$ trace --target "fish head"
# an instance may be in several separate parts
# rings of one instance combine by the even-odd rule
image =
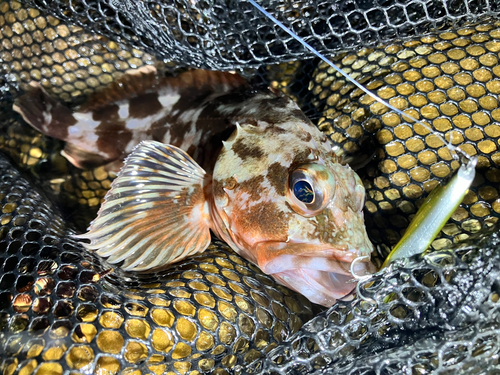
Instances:
[[[288,108],[294,111],[294,116],[287,116],[279,123],[259,122],[251,124],[240,123],[233,134],[224,145],[213,172],[213,196],[212,213],[216,233],[242,256],[258,265],[264,273],[271,275],[279,282],[304,295],[313,302],[326,306],[332,306],[337,299],[349,294],[355,286],[353,275],[362,275],[375,271],[369,257],[374,247],[369,240],[365,229],[362,210],[365,198],[365,190],[359,177],[349,166],[342,165],[328,139],[290,102]]]

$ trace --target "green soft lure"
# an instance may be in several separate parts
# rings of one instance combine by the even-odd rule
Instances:
[[[466,164],[462,164],[458,171],[452,178],[447,185],[434,188],[414,217],[402,238],[394,248],[386,259],[382,267],[383,268],[397,259],[406,258],[422,253],[426,250],[461,203],[475,176],[475,167],[477,163],[477,157],[472,157]]]

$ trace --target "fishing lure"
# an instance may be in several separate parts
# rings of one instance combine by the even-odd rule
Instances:
[[[443,227],[460,204],[465,196],[474,179],[475,175],[477,161],[477,157],[471,157],[467,163],[462,164],[458,170],[449,182],[445,186],[439,185],[434,188],[415,215],[402,238],[394,248],[386,259],[382,268],[398,259],[407,258],[425,251],[436,237]]]

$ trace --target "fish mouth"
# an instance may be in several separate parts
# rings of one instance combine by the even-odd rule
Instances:
[[[330,307],[339,299],[347,296],[356,286],[356,278],[374,273],[377,268],[369,261],[371,249],[336,249],[323,245],[314,245],[302,243],[273,243],[265,242],[257,244],[257,263],[263,272],[270,275],[280,283],[301,294],[308,298],[311,302],[325,306]]]

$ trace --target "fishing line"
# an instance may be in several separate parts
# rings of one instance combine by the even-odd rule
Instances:
[[[450,151],[450,153],[455,160],[458,160],[458,153],[462,154],[466,160],[470,160],[470,156],[459,148],[454,146],[449,142],[448,142],[438,133],[429,126],[398,109],[369,90],[351,77],[345,72],[320,53],[313,47],[287,27],[281,22],[268,12],[254,0],[248,0],[251,4],[272,21],[316,56],[326,63],[353,84],[376,101],[402,116],[403,120],[406,116],[406,118],[422,126],[433,134],[445,144]]]

